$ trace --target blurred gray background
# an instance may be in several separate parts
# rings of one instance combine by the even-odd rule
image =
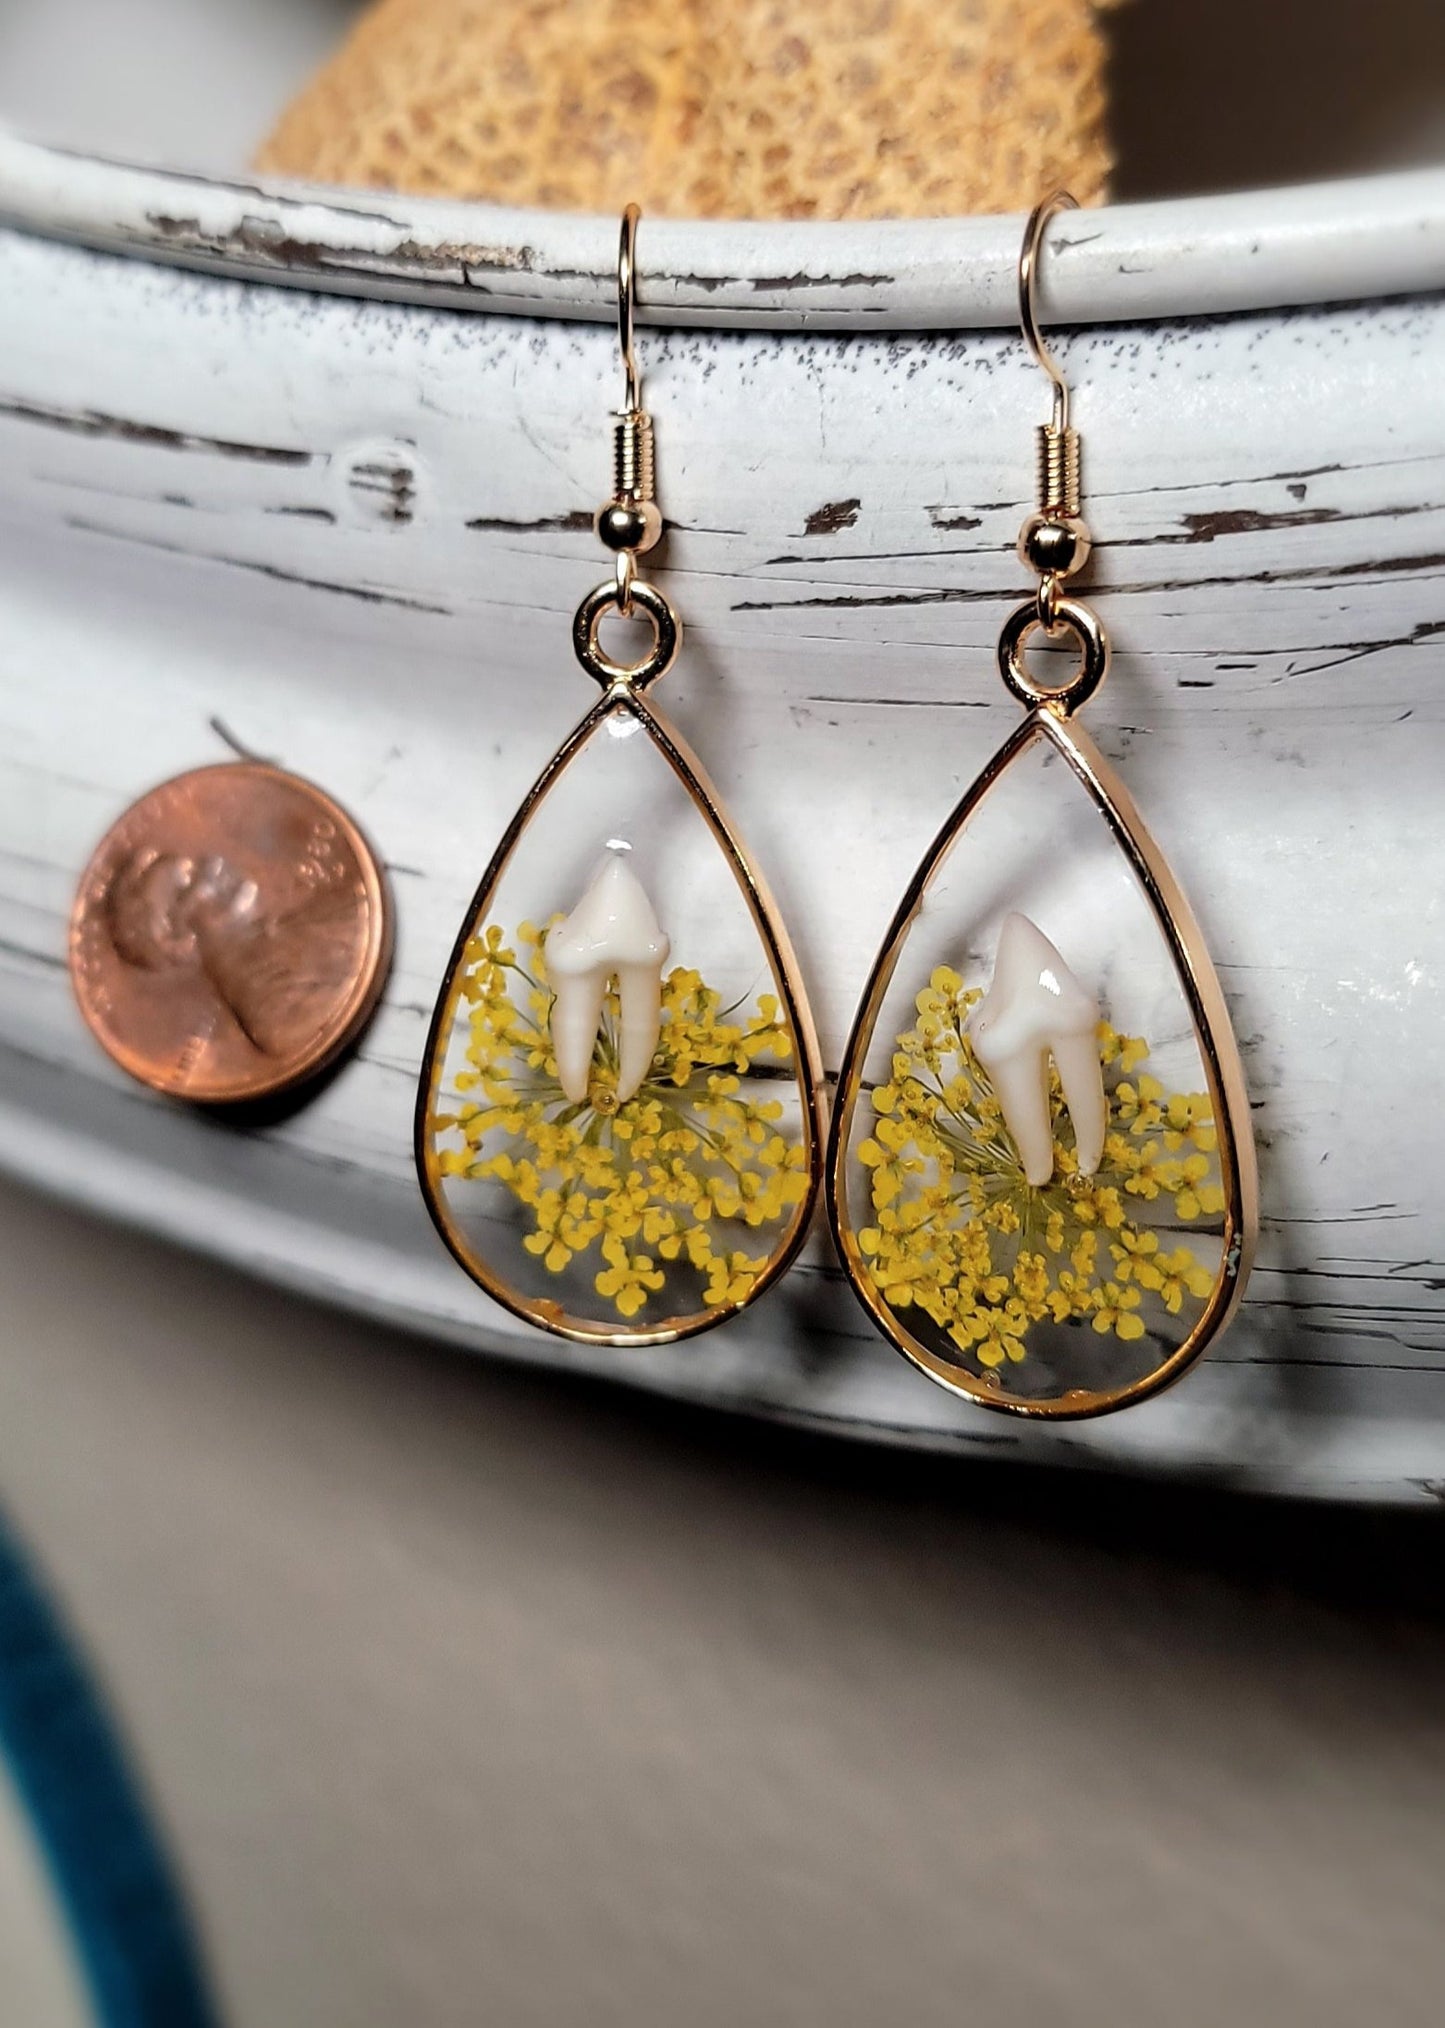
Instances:
[[[229,2018],[239,2028],[733,2028],[1216,2025],[1436,2027],[1445,2001],[1445,1646],[1438,1518],[1289,1508],[1159,1488],[875,1453],[484,1365],[323,1313],[158,1247],[0,1188],[0,1496],[67,1608],[126,1732],[192,1894]],[[1123,198],[1367,170],[1445,155],[1445,9],[1438,0],[1135,2],[1112,25]],[[0,8],[0,116],[41,139],[232,170],[352,11],[337,0],[7,0]]]
[[[1436,2028],[1445,1992],[1445,1646],[1437,1518],[1298,1508],[885,1453],[680,1410],[600,1386],[547,1381],[360,1327],[161,1248],[0,1189],[0,1490],[84,1636],[182,1863],[236,2028],[824,2028],[1270,2024],[1270,2028]]]

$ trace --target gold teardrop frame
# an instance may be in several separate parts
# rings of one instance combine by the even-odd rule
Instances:
[[[425,1206],[449,1252],[471,1279],[512,1315],[570,1341],[623,1348],[672,1344],[711,1328],[748,1307],[787,1270],[804,1241],[821,1186],[825,1132],[821,1111],[822,1073],[815,1030],[791,945],[763,878],[742,845],[702,765],[670,722],[645,699],[635,672],[620,671],[537,777],[499,844],[472,899],[450,957],[429,1029],[415,1115],[413,1147]],[[706,823],[738,883],[772,971],[792,1043],[792,1061],[798,1085],[808,1188],[769,1258],[745,1294],[690,1314],[662,1318],[637,1327],[602,1325],[571,1313],[559,1301],[523,1295],[466,1242],[443,1191],[432,1126],[445,1059],[444,1044],[454,1025],[462,989],[465,951],[490,896],[502,879],[532,815],[591,737],[610,719],[624,713],[637,720]]]
[[[1082,1420],[1147,1400],[1180,1378],[1226,1326],[1242,1298],[1256,1243],[1258,1218],[1257,1162],[1242,1068],[1222,990],[1191,907],[1124,785],[1087,735],[1055,702],[1037,702],[956,805],[933,841],[900,902],[875,963],[845,1049],[826,1159],[825,1195],[829,1222],[853,1289],[877,1326],[912,1363],[948,1390],[996,1411],[1042,1420]],[[881,1007],[903,947],[930,886],[977,808],[1011,765],[1038,740],[1055,748],[1101,814],[1138,881],[1170,953],[1190,1015],[1217,1123],[1223,1231],[1221,1264],[1203,1311],[1178,1347],[1140,1380],[1110,1391],[1075,1389],[1054,1398],[1031,1400],[1000,1393],[937,1354],[905,1329],[875,1288],[849,1207],[849,1151],[853,1119],[863,1091],[862,1073]]]

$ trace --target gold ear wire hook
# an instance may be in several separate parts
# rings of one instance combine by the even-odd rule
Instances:
[[[630,203],[623,212],[618,247],[617,272],[618,337],[625,378],[624,407],[613,415],[613,495],[596,514],[595,527],[600,539],[616,558],[616,609],[630,618],[636,584],[636,555],[653,547],[661,535],[662,519],[655,501],[655,463],[652,420],[641,405],[642,384],[634,347],[636,296],[636,238],[641,208]]]
[[[1032,210],[1025,227],[1018,265],[1018,297],[1021,331],[1035,361],[1047,376],[1053,391],[1052,420],[1037,429],[1037,510],[1025,520],[1018,539],[1019,558],[1039,574],[1040,584],[1034,600],[1013,617],[1001,648],[1005,678],[1021,697],[1031,680],[1021,673],[1017,650],[1034,624],[1053,637],[1062,623],[1076,633],[1086,649],[1086,664],[1079,680],[1093,667],[1097,683],[1107,666],[1107,645],[1098,624],[1086,607],[1064,597],[1063,584],[1086,564],[1091,546],[1089,532],[1080,515],[1080,438],[1070,422],[1070,389],[1062,370],[1042,338],[1037,317],[1037,278],[1046,227],[1060,211],[1076,208],[1076,200],[1066,190],[1057,190]],[[1076,691],[1076,702],[1088,692]]]
[[[1062,188],[1053,193],[1032,210],[1025,227],[1018,265],[1018,296],[1020,325],[1031,355],[1050,381],[1053,394],[1052,420],[1038,429],[1038,508],[1041,515],[1077,520],[1080,512],[1080,448],[1078,435],[1070,422],[1070,390],[1063,372],[1040,334],[1037,312],[1037,280],[1046,229],[1058,212],[1076,208],[1076,199]]]
[[[627,204],[622,216],[617,266],[618,312],[619,341],[625,376],[625,411],[634,412],[641,410],[641,380],[634,349],[634,334],[636,299],[636,233],[641,214],[639,205]]]
[[[1023,334],[1034,359],[1050,380],[1053,390],[1052,428],[1061,433],[1069,428],[1070,391],[1064,374],[1041,336],[1036,307],[1037,276],[1044,235],[1048,225],[1060,211],[1077,208],[1077,200],[1067,191],[1060,188],[1034,208],[1026,224],[1018,267],[1019,316]]]

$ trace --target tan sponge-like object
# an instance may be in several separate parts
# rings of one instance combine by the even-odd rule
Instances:
[[[1085,203],[1102,198],[1110,165],[1099,12],[1117,0],[480,0],[378,0],[284,115],[257,157],[260,168],[310,180],[570,210],[618,211],[631,200],[657,215],[772,219],[906,217],[1024,209],[1060,183]]]

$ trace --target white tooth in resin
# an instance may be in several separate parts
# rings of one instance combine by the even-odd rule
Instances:
[[[630,848],[620,841],[609,841],[608,853],[571,914],[548,930],[545,945],[546,961],[555,996],[550,1015],[551,1037],[562,1090],[576,1104],[587,1098],[593,1054],[608,984],[616,978],[620,1010],[617,1102],[624,1102],[636,1092],[650,1068],[661,1030],[661,975],[670,953],[670,940],[661,930],[646,890],[625,860]]]
[[[1021,913],[1010,913],[1002,925],[993,979],[969,1026],[974,1049],[989,1076],[1021,1159],[1027,1183],[1036,1188],[1048,1183],[1054,1171],[1054,1151],[1048,1092],[1047,1062],[1052,1053],[1073,1126],[1080,1174],[1087,1176],[1097,1171],[1103,1150],[1108,1111],[1097,1038],[1099,1005],[1036,925]]]

